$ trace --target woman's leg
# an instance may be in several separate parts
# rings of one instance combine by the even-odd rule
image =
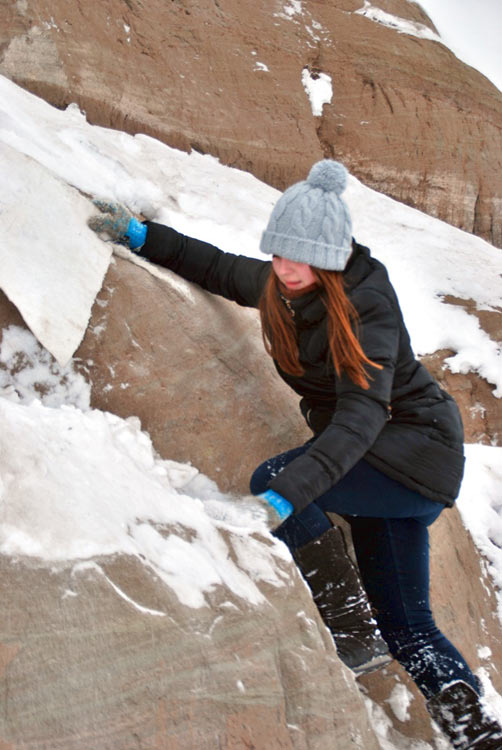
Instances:
[[[392,654],[405,668],[427,699],[437,694],[448,684],[456,680],[463,680],[479,692],[479,684],[462,656],[436,626],[430,609],[429,596],[429,550],[427,525],[416,519],[358,518],[350,518],[354,546],[362,578],[370,601],[375,611],[378,624]]]
[[[313,502],[302,513],[288,518],[273,534],[279,538],[289,547],[300,570],[310,588],[321,617],[333,636],[340,659],[358,674],[379,668],[390,661],[388,649],[377,629],[373,615],[357,569],[347,551],[341,528],[333,527],[326,514]],[[266,490],[269,480],[288,463],[307,449],[308,444],[279,455],[263,463],[254,473],[250,483],[251,491],[256,495]]]
[[[364,585],[377,616],[378,624],[393,654],[405,667],[427,698],[437,694],[447,683],[461,678],[479,692],[478,682],[461,655],[435,625],[429,605],[429,579],[428,526],[439,516],[442,506],[407,488],[378,471],[362,460],[338,483],[301,513],[289,518],[275,532],[293,551],[318,537],[332,526],[324,511],[331,511],[345,516],[351,525],[354,544]],[[257,494],[265,489],[270,478],[296,457],[308,449],[309,443],[267,461],[258,468],[251,483],[251,490]]]

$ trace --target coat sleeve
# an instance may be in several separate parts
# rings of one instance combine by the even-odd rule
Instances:
[[[330,423],[305,453],[293,461],[269,483],[270,488],[287,498],[295,506],[295,512],[299,512],[333,486],[362,458],[372,445],[383,428],[388,418],[390,400],[399,344],[399,314],[391,300],[379,291],[372,289],[360,291],[352,300],[360,316],[359,339],[365,354],[373,361],[381,365],[383,369],[367,368],[371,378],[368,390],[355,385],[344,373],[336,381],[336,407]]]
[[[222,296],[243,306],[256,308],[270,271],[271,263],[246,257],[223,252],[211,244],[186,236],[169,227],[151,222],[146,222],[148,231],[146,242],[137,254],[156,264],[169,269],[186,279],[197,284],[208,291]]]

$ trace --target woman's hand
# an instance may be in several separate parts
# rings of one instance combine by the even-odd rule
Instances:
[[[147,232],[147,227],[132,216],[128,210],[118,203],[108,202],[94,199],[93,203],[100,212],[100,213],[90,218],[87,225],[101,237],[128,246],[132,251],[137,250],[145,243]]]
[[[288,500],[278,493],[270,489],[259,495],[259,497],[265,500],[274,510],[281,521],[282,522],[292,514],[294,510],[293,505]]]

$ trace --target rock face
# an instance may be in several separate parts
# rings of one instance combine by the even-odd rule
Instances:
[[[212,598],[211,605],[195,610],[182,606],[173,593],[138,561],[127,557],[95,561],[81,570],[37,568],[2,557],[0,563],[2,582],[2,609],[10,615],[0,626],[0,747],[4,750],[128,750],[135,748],[158,750],[277,748],[292,750],[347,748],[378,750],[378,745],[353,677],[339,661],[331,638],[318,618],[308,594],[292,563],[282,563],[289,582],[284,587],[262,586],[267,603],[260,607],[247,607],[221,586]]]
[[[281,189],[305,175],[313,162],[322,157],[338,157],[367,185],[502,246],[502,93],[478,72],[459,61],[444,45],[422,35],[434,29],[419,5],[405,0],[379,0],[378,9],[411,23],[407,34],[375,20],[374,7],[359,0],[334,0],[330,2],[276,0],[242,3],[237,0],[161,1],[112,0],[105,4],[59,0],[20,0],[3,9],[0,24],[0,72],[60,108],[77,101],[92,123],[153,135],[174,147],[210,153]],[[330,77],[334,94],[315,117],[303,83],[314,85],[322,73]]]
[[[271,607],[248,608],[225,590],[218,590],[210,606],[193,611],[180,606],[170,591],[135,560],[124,557],[93,561],[83,569],[48,569],[2,558],[3,608],[10,616],[0,621],[0,687],[4,709],[0,717],[0,747],[10,750],[53,748],[92,750],[146,748],[287,748],[377,747],[353,679],[339,661],[307,591],[290,562],[279,563],[289,582],[283,589],[262,583],[260,587]],[[261,459],[308,437],[293,395],[276,376],[263,354],[257,315],[207,294],[167,272],[165,281],[123,259],[115,257],[94,308],[90,325],[77,355],[92,385],[93,406],[127,416],[138,415],[162,457],[193,462],[223,489],[246,493],[249,473]],[[485,667],[496,689],[501,690],[502,641],[493,586],[456,510],[445,512],[431,532],[432,598],[438,624],[465,655],[473,668]],[[434,734],[421,697],[401,668],[396,665],[361,679],[371,698],[388,713],[397,733],[430,742]],[[393,715],[388,700],[397,688],[409,691],[413,699],[405,722]],[[23,322],[16,310],[3,296],[0,301],[0,328]],[[131,602],[147,609],[169,613],[168,619],[141,613]],[[119,598],[110,581],[128,597]],[[491,650],[488,662],[480,657]]]

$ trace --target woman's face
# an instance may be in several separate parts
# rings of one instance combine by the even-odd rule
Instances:
[[[290,260],[274,255],[272,261],[273,270],[280,281],[284,286],[291,290],[301,290],[312,285],[318,283],[310,266],[311,265]]]

